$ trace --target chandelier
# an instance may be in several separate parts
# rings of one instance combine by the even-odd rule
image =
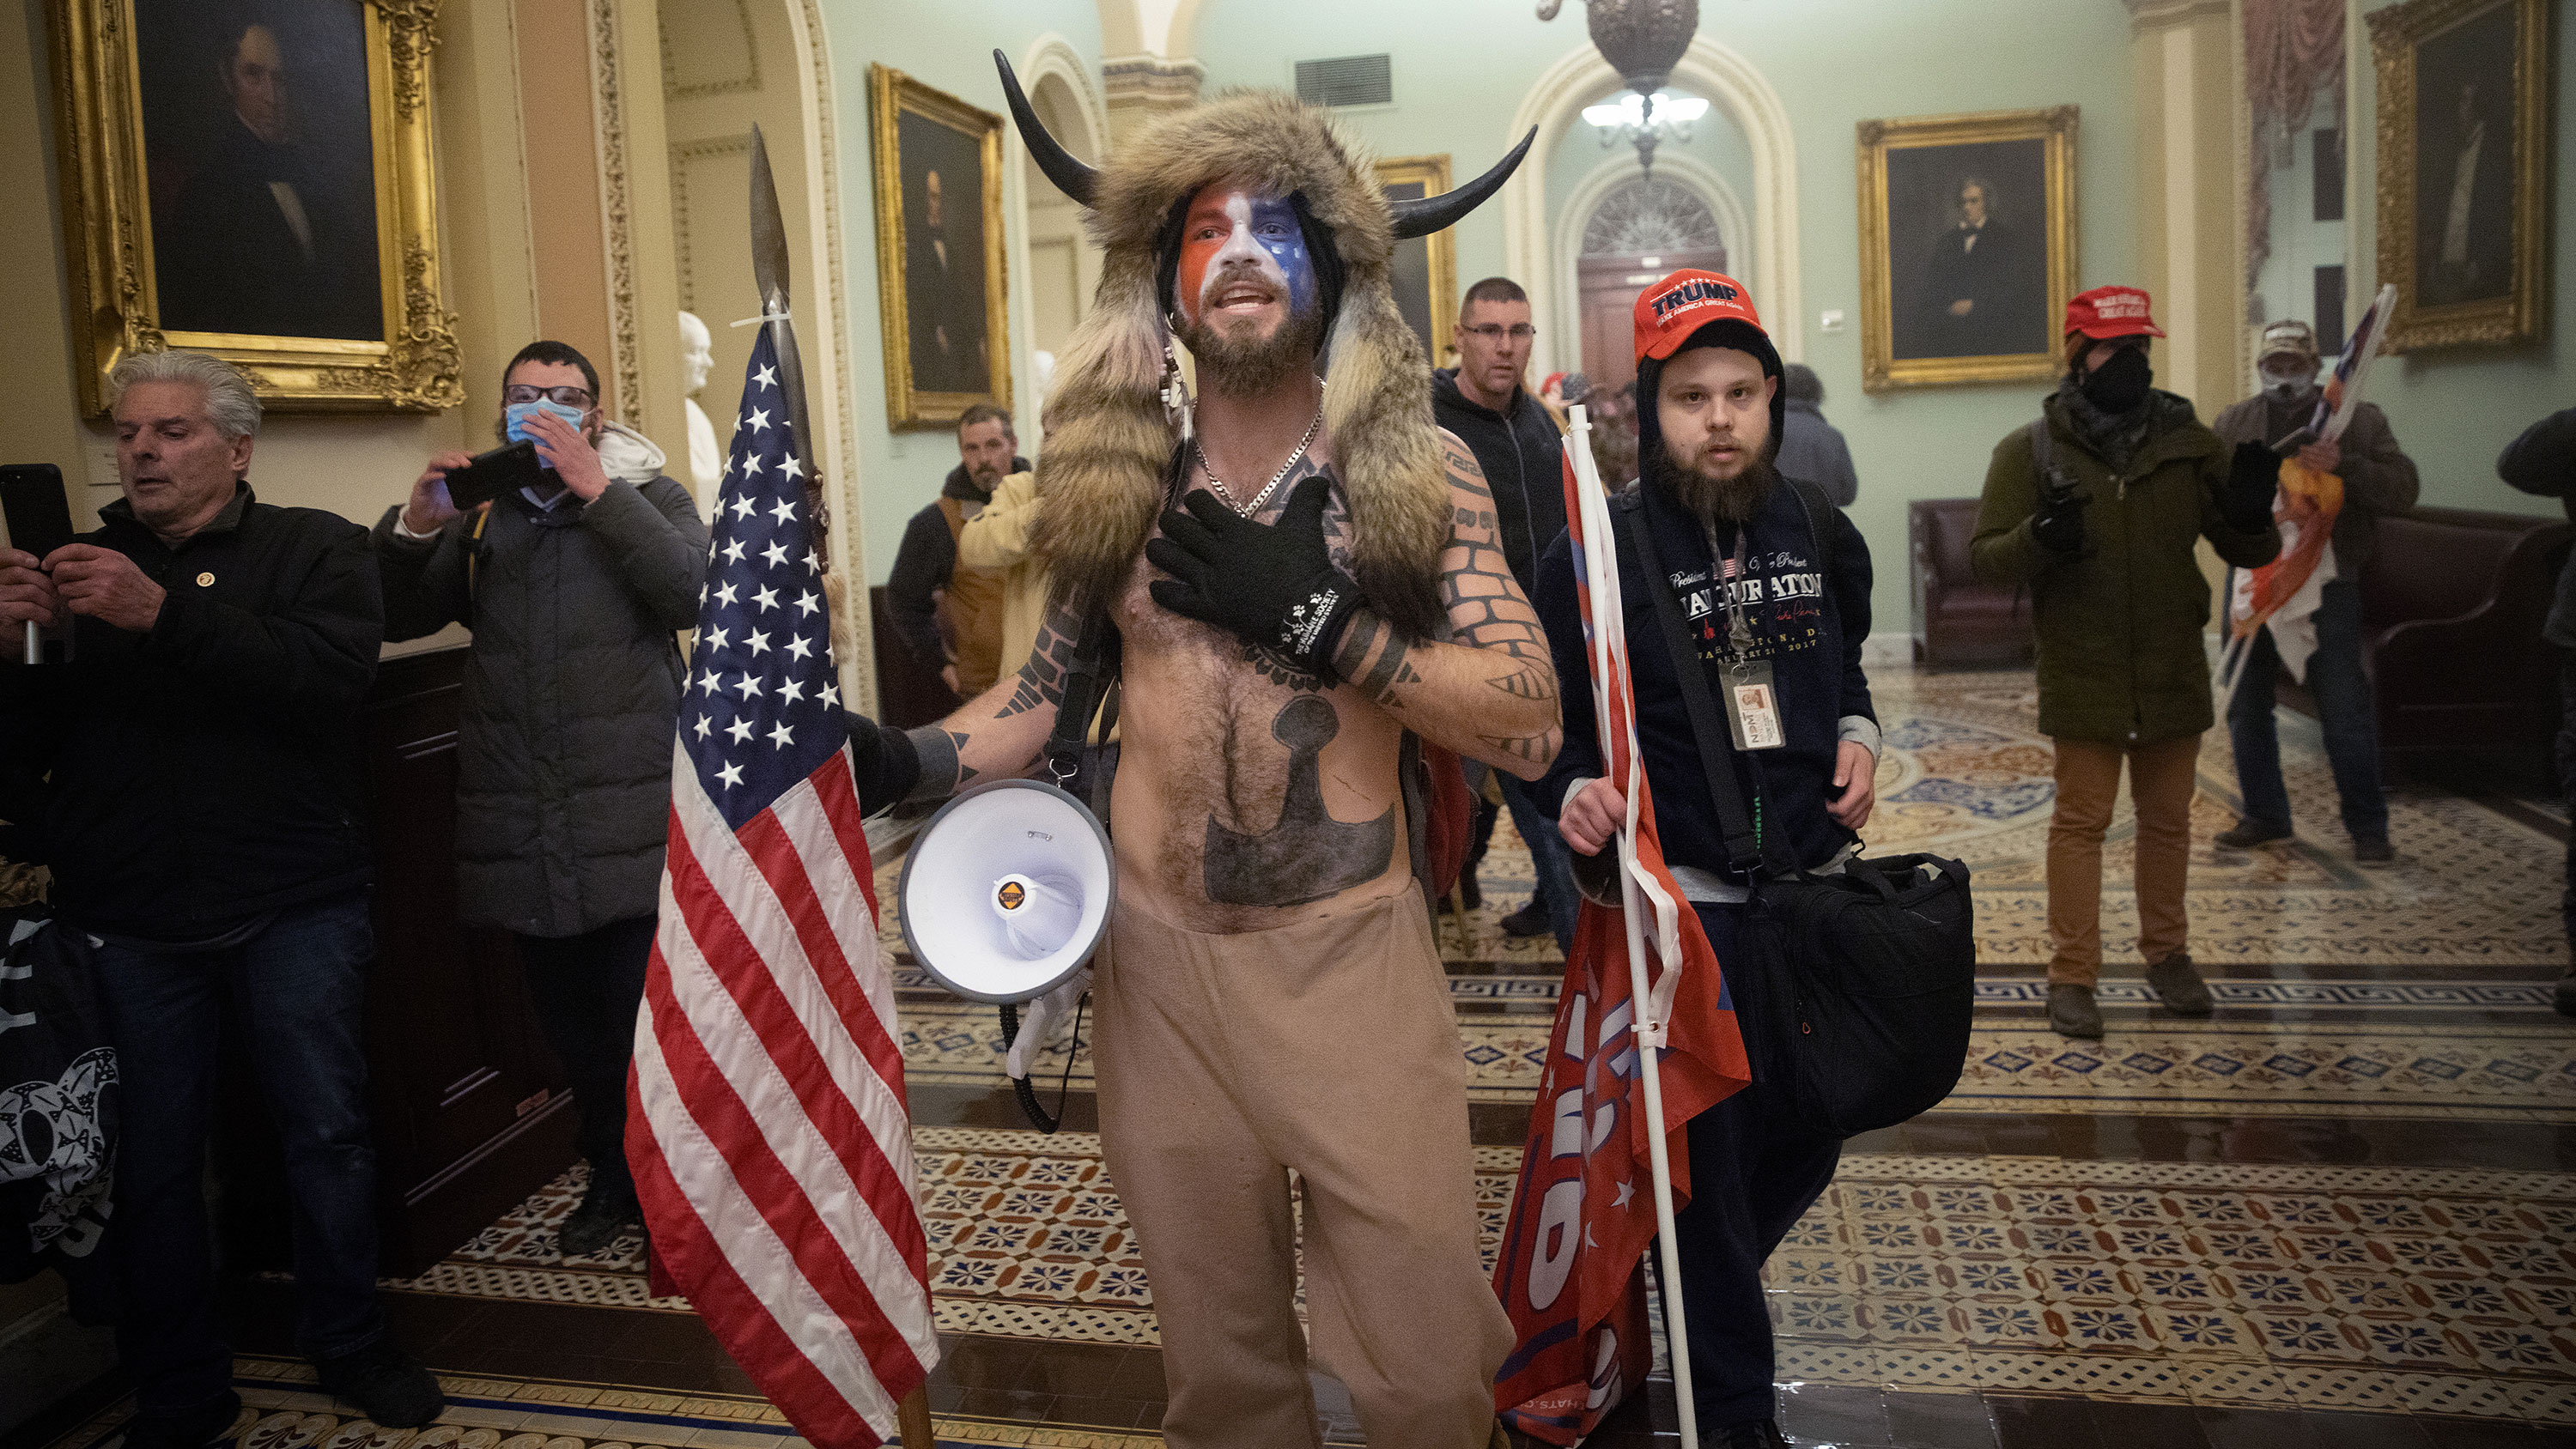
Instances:
[[[1654,148],[1664,140],[1687,141],[1690,123],[1706,113],[1706,100],[1663,93],[1662,88],[1685,51],[1698,25],[1698,0],[1587,0],[1587,24],[1595,47],[1632,92],[1615,102],[1586,108],[1585,119],[1601,129],[1605,146],[1627,141],[1637,146],[1642,171],[1650,171]],[[1536,13],[1542,21],[1554,19],[1563,0],[1540,0]]]

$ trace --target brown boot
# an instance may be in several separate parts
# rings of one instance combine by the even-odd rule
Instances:
[[[2164,1007],[2178,1016],[2197,1018],[2210,1017],[2214,1011],[2214,999],[2187,951],[2177,951],[2148,968],[2148,980]]]

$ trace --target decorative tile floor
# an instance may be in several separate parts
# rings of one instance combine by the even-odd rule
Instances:
[[[1835,1185],[1774,1254],[1765,1275],[1781,1345],[1780,1378],[1840,1384],[2054,1391],[2149,1401],[2381,1409],[2576,1423],[2576,1174],[2353,1167],[2098,1162],[2039,1158],[1847,1155]]]
[[[383,1429],[364,1419],[351,1405],[319,1390],[312,1367],[300,1361],[243,1356],[235,1361],[236,1387],[245,1404],[233,1428],[217,1440],[242,1449],[812,1449],[769,1403],[751,1397],[663,1394],[620,1387],[479,1376],[441,1375],[449,1406],[435,1424],[416,1430]],[[937,1449],[1002,1446],[1045,1446],[1049,1449],[1160,1449],[1160,1434],[1009,1423],[934,1415]],[[53,1442],[49,1449],[110,1449],[132,1413],[132,1402],[123,1399]]]
[[[2129,1003],[2113,998],[2109,1040],[2094,1044],[2071,1043],[2038,1022],[1980,1020],[1960,1087],[1939,1111],[2278,1114],[2443,1117],[2554,1123],[2576,1122],[2576,1037],[2553,1017],[2530,1026],[2348,1023],[2325,1025],[2151,1020],[2117,1009]],[[1001,1086],[1006,1045],[990,1007],[952,1002],[907,1002],[903,1009],[907,1080],[924,1085]],[[1536,1016],[1463,1018],[1460,1030],[1472,1101],[1522,1104],[1532,1100],[1548,1046],[1550,1021]],[[1049,1086],[1057,1080],[1065,1055],[1061,1041],[1035,1077]],[[1072,1080],[1077,1091],[1090,1086],[1088,1052],[1075,1061]]]

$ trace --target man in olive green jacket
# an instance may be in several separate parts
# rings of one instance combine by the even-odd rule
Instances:
[[[2206,1016],[2213,1002],[2186,949],[2189,816],[2200,736],[2215,723],[2205,642],[2211,592],[2193,553],[2202,536],[2231,564],[2249,568],[2274,558],[2281,545],[2271,517],[2278,461],[2258,444],[2232,455],[2197,418],[2188,399],[2150,388],[2149,338],[2160,337],[2143,290],[2104,286],[2071,299],[2065,330],[2069,371],[2037,424],[2008,434],[1994,449],[1971,559],[1980,581],[2030,588],[2038,645],[2039,725],[2055,744],[2056,801],[2048,844],[2050,1022],[2069,1036],[2100,1037],[2104,1028],[2092,992],[2101,967],[2101,849],[2125,762],[2137,815],[2135,883],[2148,978],[2164,1006],[2180,1015]]]

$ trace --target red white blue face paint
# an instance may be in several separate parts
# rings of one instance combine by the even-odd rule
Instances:
[[[1284,302],[1289,313],[1306,313],[1316,305],[1318,283],[1294,209],[1286,198],[1259,194],[1221,182],[1204,189],[1194,198],[1185,218],[1174,292],[1184,318],[1198,326],[1238,308],[1244,315],[1257,315],[1272,302]]]

